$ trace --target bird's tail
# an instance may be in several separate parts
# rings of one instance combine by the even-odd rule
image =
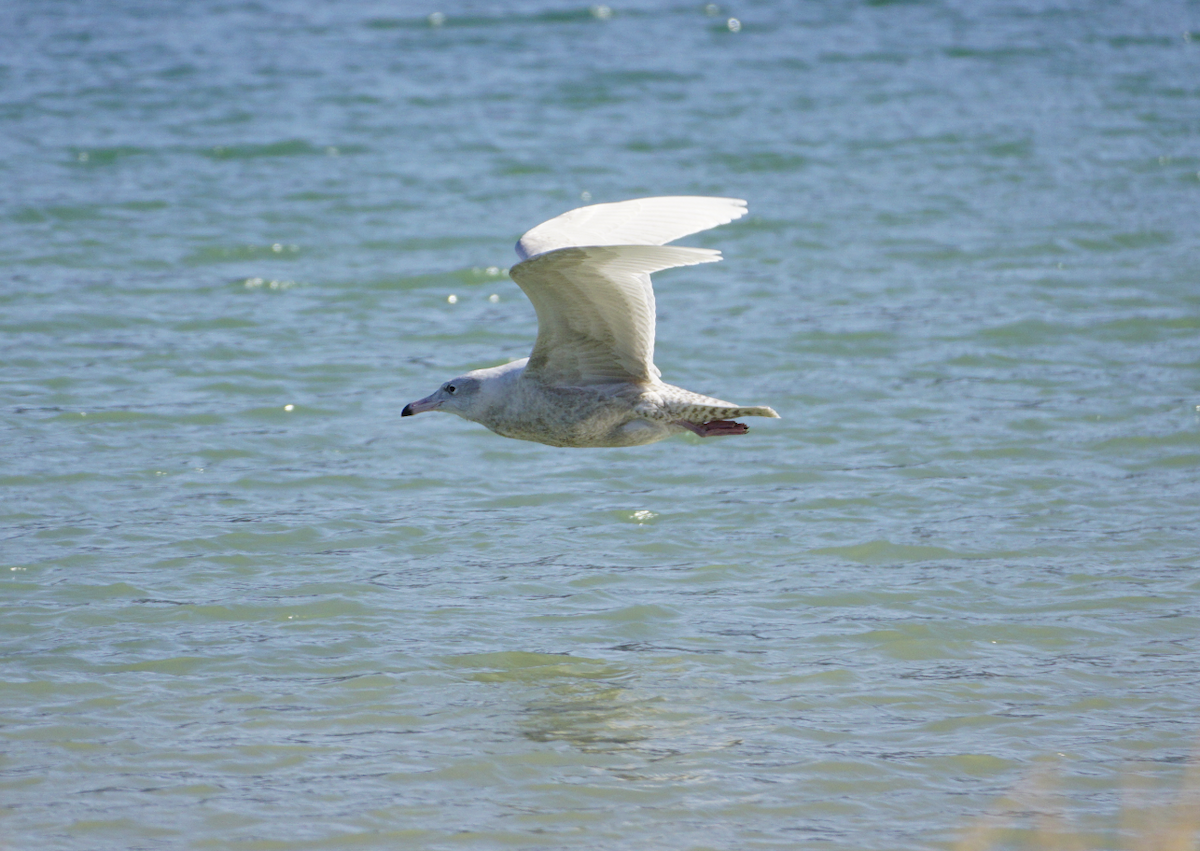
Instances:
[[[726,403],[708,404],[686,402],[682,404],[669,405],[667,414],[670,419],[681,420],[698,424],[722,420],[733,420],[740,417],[753,416],[779,418],[778,413],[768,406],[737,406]]]
[[[729,420],[747,416],[756,416],[772,418],[779,418],[778,413],[772,408],[765,406],[733,407],[710,406],[701,409],[708,418],[704,421],[721,420]]]

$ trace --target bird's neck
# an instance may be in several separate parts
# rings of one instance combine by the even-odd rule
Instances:
[[[485,424],[493,417],[499,414],[514,401],[516,385],[523,374],[528,358],[494,367],[472,371],[466,375],[481,381],[477,399],[469,418]]]

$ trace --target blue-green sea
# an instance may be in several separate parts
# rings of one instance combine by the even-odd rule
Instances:
[[[632,0],[592,6],[560,0],[192,0],[6,0],[0,9],[0,848],[10,851],[230,850],[902,851],[1026,847],[1055,818],[1086,849],[1134,848],[1127,789],[1141,789],[1153,804],[1174,801],[1200,740],[1200,1],[1184,0]],[[658,365],[669,383],[781,413],[735,438],[681,438],[633,449],[571,450],[512,440],[443,413],[400,419],[401,408],[456,374],[528,355],[537,318],[507,272],[522,232],[576,206],[656,194],[746,198],[748,217],[680,242],[723,250],[725,262],[657,274]],[[1000,826],[982,846],[969,837],[987,819]]]

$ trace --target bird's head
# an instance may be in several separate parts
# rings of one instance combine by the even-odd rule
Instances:
[[[467,419],[472,419],[469,412],[477,396],[482,382],[477,378],[465,375],[447,381],[434,393],[424,398],[408,404],[402,409],[401,416],[409,416],[428,411],[439,410],[459,415]]]

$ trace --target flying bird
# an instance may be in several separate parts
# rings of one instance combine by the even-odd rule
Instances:
[[[650,274],[667,269],[721,260],[719,250],[665,245],[674,240],[736,220],[747,212],[745,200],[711,197],[677,196],[646,198],[588,206],[569,211],[528,231],[515,246],[521,261],[510,269],[510,275],[532,302],[538,318],[538,334],[530,357],[496,367],[474,370],[445,382],[435,393],[404,406],[401,417],[441,410],[483,425],[503,436],[563,447],[616,447],[648,444],[688,431],[702,437],[747,433],[748,426],[734,420],[747,416],[779,417],[770,406],[740,406],[664,383],[653,361],[656,313]]]

